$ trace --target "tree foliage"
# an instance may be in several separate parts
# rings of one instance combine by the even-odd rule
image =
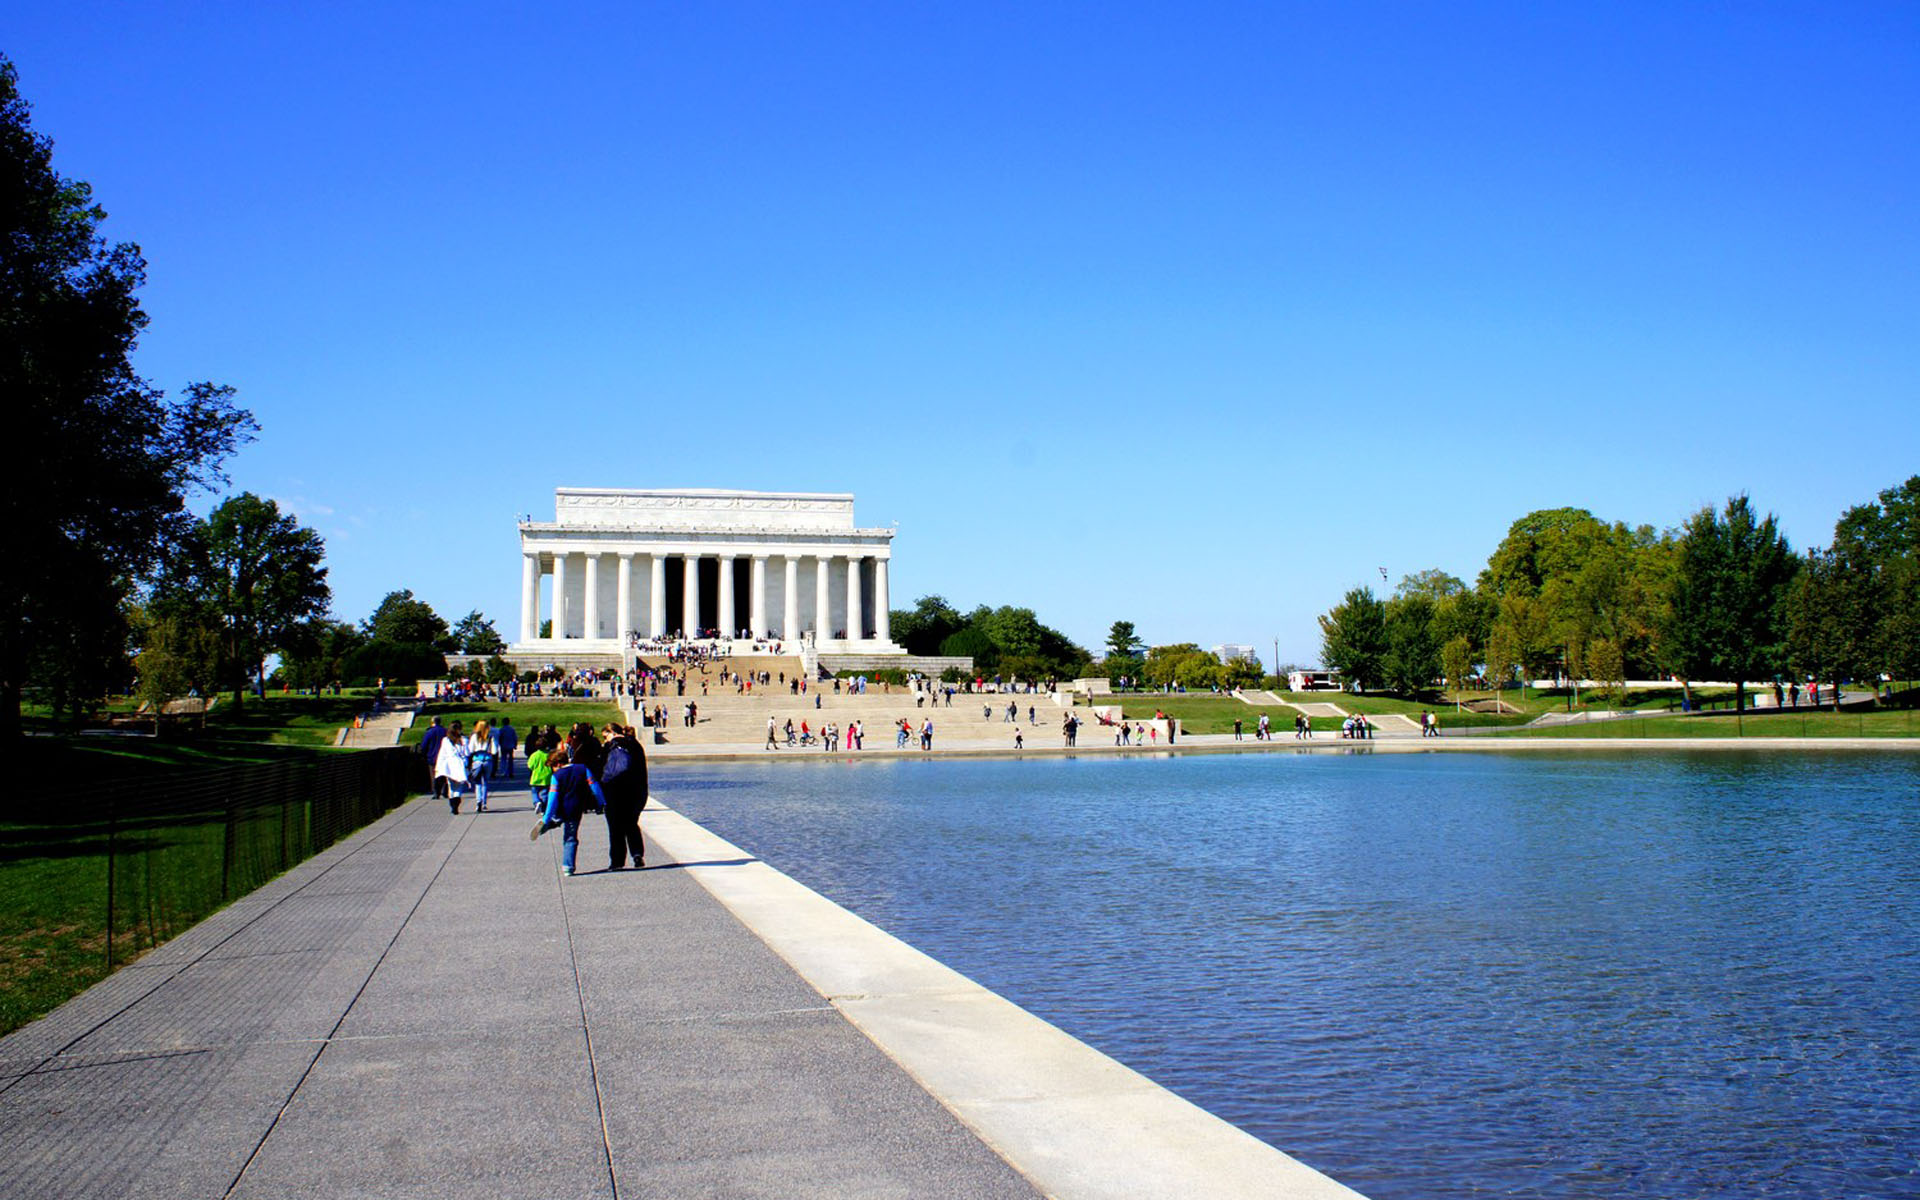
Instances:
[[[943,643],[966,626],[966,619],[941,595],[920,596],[912,610],[893,610],[890,614],[890,631],[894,639],[911,654],[929,656],[945,653],[941,648]]]
[[[1722,512],[1704,508],[1687,522],[1676,565],[1668,630],[1673,659],[1684,679],[1723,679],[1737,684],[1736,707],[1744,707],[1746,681],[1771,677],[1786,666],[1787,615],[1786,601],[1799,563],[1771,515],[1759,519],[1745,495],[1731,498]]]
[[[1385,603],[1385,649],[1380,661],[1381,682],[1389,691],[1411,697],[1427,692],[1442,674],[1441,644],[1434,630],[1435,602],[1426,594],[1417,591],[1398,595]]]
[[[1874,503],[1850,507],[1837,522],[1831,546],[1807,552],[1788,601],[1789,650],[1793,669],[1811,678],[1840,681],[1876,679],[1880,675],[1909,680],[1920,674],[1920,476],[1913,476],[1899,486],[1882,491]]]
[[[0,395],[7,397],[10,418],[34,435],[31,452],[16,455],[0,483],[0,521],[8,570],[0,585],[0,735],[18,735],[21,695],[28,686],[46,687],[58,706],[77,716],[77,704],[126,671],[129,643],[124,604],[186,526],[185,495],[221,482],[220,465],[255,427],[227,388],[201,383],[170,400],[133,371],[131,356],[147,319],[137,299],[146,268],[137,245],[108,242],[100,231],[106,215],[85,183],[64,178],[52,166],[52,140],[34,131],[13,64],[0,56],[0,330]]]
[[[409,588],[389,592],[361,626],[370,641],[401,645],[425,645],[443,653],[456,651],[458,646],[447,624],[428,603],[416,598]]]
[[[303,623],[324,616],[330,600],[322,539],[311,529],[299,525],[294,515],[281,513],[276,502],[247,492],[223,501],[183,539],[176,560],[200,593],[195,599],[215,616],[223,632],[223,676],[239,704],[249,671],[264,686],[264,660],[269,654],[285,650]]]
[[[497,655],[506,648],[506,642],[498,632],[493,622],[486,619],[479,610],[472,610],[453,627],[450,635],[461,653],[473,655]]]
[[[1322,662],[1329,669],[1340,672],[1348,685],[1362,689],[1377,688],[1385,682],[1385,661],[1388,650],[1386,608],[1369,587],[1351,589],[1340,604],[1318,620],[1322,631]]]

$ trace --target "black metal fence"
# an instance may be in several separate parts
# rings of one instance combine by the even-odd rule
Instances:
[[[169,939],[235,897],[241,896],[370,822],[428,786],[423,760],[408,747],[392,747],[190,772],[103,788],[96,800],[106,848],[106,959],[108,968]]]

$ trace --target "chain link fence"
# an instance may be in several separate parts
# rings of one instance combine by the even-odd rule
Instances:
[[[428,787],[424,762],[411,748],[393,747],[182,773],[181,779],[162,777],[105,788],[93,800],[100,811],[92,816],[105,840],[106,965],[108,970],[175,936],[227,902],[246,893],[367,824]]]

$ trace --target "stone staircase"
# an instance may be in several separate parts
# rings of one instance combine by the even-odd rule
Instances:
[[[403,732],[411,726],[419,708],[414,704],[375,713],[365,714],[353,724],[338,731],[334,745],[341,748],[369,748],[391,746],[398,743]]]
[[[773,717],[779,729],[791,718],[797,731],[803,721],[813,730],[831,721],[844,730],[853,719],[864,722],[870,748],[880,741],[892,745],[892,728],[902,718],[911,720],[917,730],[922,719],[931,716],[940,735],[994,734],[1013,728],[1002,720],[1008,699],[1018,699],[1021,726],[1031,731],[1026,710],[1032,705],[1040,728],[1057,729],[1062,711],[1045,695],[1000,696],[956,694],[951,707],[928,696],[923,699],[900,686],[884,692],[876,684],[865,695],[833,694],[830,686],[795,696],[782,689],[748,696],[714,690],[702,698],[695,687],[686,696],[666,695],[644,699],[643,704],[665,706],[667,717],[664,730],[669,745],[747,744],[757,746],[765,744],[767,718]],[[697,724],[690,730],[684,723],[685,704],[691,700],[697,707]],[[991,717],[983,717],[983,708],[991,706]]]

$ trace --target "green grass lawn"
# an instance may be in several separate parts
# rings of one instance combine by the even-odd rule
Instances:
[[[1920,737],[1920,711],[1908,709],[1887,711],[1814,712],[1805,710],[1735,716],[1715,714],[1651,718],[1633,717],[1524,730],[1504,730],[1494,736],[1581,738],[1684,738],[1791,737],[1826,738],[1863,737]]]
[[[0,821],[0,1035],[40,1016],[107,975],[109,851],[112,856],[112,967],[122,966],[307,857],[345,831],[336,824],[338,810],[324,810],[312,799],[232,811],[221,808],[106,820],[106,806],[96,793],[83,807],[70,808],[49,819]]]
[[[1243,732],[1250,738],[1262,713],[1268,715],[1275,736],[1292,734],[1297,713],[1292,707],[1248,704],[1237,699],[1209,694],[1168,695],[1147,694],[1121,696],[1123,718],[1149,720],[1159,710],[1180,721],[1182,730],[1189,734],[1231,734],[1236,716],[1243,721]],[[1339,732],[1342,719],[1335,717],[1310,717],[1310,725],[1317,732]],[[1089,729],[1097,733],[1098,726]]]

